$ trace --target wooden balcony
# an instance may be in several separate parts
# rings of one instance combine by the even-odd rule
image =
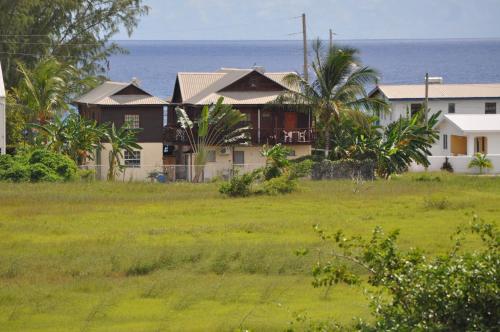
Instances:
[[[290,129],[278,128],[266,129],[263,128],[259,129],[254,129],[250,130],[251,139],[250,142],[253,145],[262,145],[266,144],[270,145],[274,145],[279,143],[287,145],[293,144],[294,145],[300,144],[309,145],[314,143],[316,138],[316,134],[313,128],[300,128]],[[164,128],[164,142],[167,144],[189,144],[189,140],[185,131],[181,128],[173,126],[168,126]],[[193,132],[196,138],[196,128]]]

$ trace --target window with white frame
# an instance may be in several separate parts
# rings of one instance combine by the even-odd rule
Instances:
[[[138,114],[126,114],[124,119],[125,127],[128,128],[132,129],[136,129],[140,128],[140,118]]]
[[[448,150],[448,136],[449,135],[445,134],[442,136],[443,142],[443,150]]]
[[[125,150],[124,153],[124,166],[130,168],[140,168],[141,162],[141,152],[139,151],[132,151]]]
[[[245,163],[245,156],[244,151],[234,151],[233,156],[233,164],[238,165],[244,165]]]
[[[207,162],[216,162],[216,151],[214,150],[211,150],[207,151]]]

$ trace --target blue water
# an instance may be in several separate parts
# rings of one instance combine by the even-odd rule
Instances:
[[[237,67],[248,68],[256,64],[264,67],[269,71],[292,71],[302,72],[302,63],[303,59],[300,41],[120,41],[120,45],[129,50],[129,54],[112,56],[110,60],[110,69],[108,75],[111,79],[121,81],[130,81],[132,77],[137,77],[144,88],[153,94],[162,97],[171,96],[175,81],[176,73],[180,71],[214,71],[222,67]],[[496,40],[395,40],[343,41],[338,44],[357,47],[364,63],[377,69],[382,74],[382,83],[421,83],[425,74],[429,72],[431,76],[443,76],[445,83],[463,83],[500,82],[500,39]]]

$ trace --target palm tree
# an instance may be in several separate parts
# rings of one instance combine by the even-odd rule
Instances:
[[[38,122],[43,124],[57,115],[62,115],[68,108],[68,103],[73,93],[92,86],[96,83],[95,79],[90,77],[82,78],[80,72],[74,67],[70,65],[62,63],[53,57],[49,57],[41,60],[32,70],[22,63],[18,63],[18,70],[21,75],[21,80],[17,87],[12,88],[12,92],[18,104],[23,106],[28,114],[32,122]]]
[[[285,77],[284,81],[288,86],[292,87],[291,91],[284,93],[275,102],[290,105],[297,105],[306,110],[311,110],[315,116],[317,127],[321,130],[324,142],[325,156],[328,157],[331,148],[330,133],[333,124],[341,120],[341,114],[350,111],[359,111],[377,114],[386,110],[388,106],[384,100],[377,98],[370,97],[367,92],[365,86],[377,84],[379,74],[373,69],[362,65],[358,57],[358,51],[353,48],[343,48],[331,47],[326,55],[322,54],[322,42],[318,39],[313,45],[315,56],[312,66],[315,78],[313,82],[309,82],[296,74],[291,74]]]
[[[109,168],[107,178],[111,181],[115,180],[117,173],[122,170],[124,166],[121,164],[121,160],[123,160],[123,151],[126,150],[132,153],[136,150],[141,150],[142,148],[136,141],[136,133],[139,131],[136,129],[130,129],[125,126],[117,129],[113,123],[111,126],[109,126],[105,136],[107,143],[109,143],[111,147],[109,153]]]
[[[224,97],[220,97],[216,103],[209,106],[204,106],[198,119],[194,123],[189,117],[184,109],[177,107],[176,112],[179,125],[185,130],[191,147],[195,155],[195,175],[194,182],[199,182],[202,176],[207,160],[208,147],[214,147],[247,143],[250,137],[248,132],[252,128],[248,125],[243,125],[246,118],[240,111],[235,109],[230,105],[223,104]],[[196,123],[197,128],[197,132],[195,135],[194,127]]]
[[[481,174],[483,173],[483,169],[492,169],[493,167],[491,160],[487,158],[485,154],[481,153],[476,153],[473,159],[469,162],[468,167],[469,168],[477,168],[479,169],[479,173]]]

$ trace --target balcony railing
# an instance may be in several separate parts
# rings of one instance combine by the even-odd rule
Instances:
[[[300,128],[290,129],[278,128],[266,129],[262,128],[260,129],[254,129],[250,130],[251,139],[250,141],[252,144],[261,145],[265,144],[272,145],[280,143],[283,144],[313,144],[316,138],[316,132],[311,128]],[[168,126],[164,128],[164,141],[168,143],[179,144],[189,144],[189,140],[186,132],[181,128]],[[196,128],[193,132],[196,138]]]

